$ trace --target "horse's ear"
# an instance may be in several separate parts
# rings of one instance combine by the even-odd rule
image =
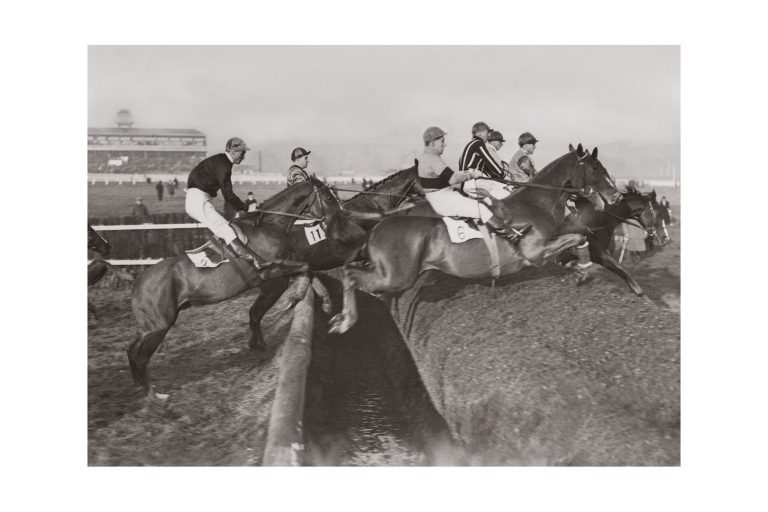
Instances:
[[[593,159],[597,159],[598,153],[598,149],[599,148],[595,147],[592,152],[592,155],[591,155]]]
[[[655,189],[652,189],[651,193],[650,194],[651,198],[655,200],[656,198],[656,193]]]
[[[571,143],[569,143],[568,147],[570,152],[573,152],[575,149]]]
[[[581,143],[579,143],[576,149],[578,156],[580,157],[583,155],[584,151],[583,147]]]

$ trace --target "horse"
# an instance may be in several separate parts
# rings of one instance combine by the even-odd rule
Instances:
[[[629,272],[625,269],[611,256],[609,248],[612,242],[615,228],[623,222],[637,221],[645,229],[649,236],[660,241],[658,231],[663,228],[662,218],[660,214],[661,209],[656,201],[656,191],[644,194],[629,185],[623,193],[620,201],[602,211],[596,211],[590,202],[583,199],[576,199],[575,204],[576,213],[567,217],[558,232],[559,234],[578,233],[586,236],[588,241],[591,261],[598,264],[620,276],[637,296],[644,296],[644,291]],[[575,254],[563,253],[557,258],[558,264],[569,265],[576,262]]]
[[[123,280],[132,281],[134,276],[120,270],[104,259],[108,257],[112,249],[112,245],[88,224],[88,250],[94,252],[95,256],[88,266],[87,277],[89,287],[97,283],[106,276],[107,272],[110,270]],[[88,313],[93,315],[94,319],[98,319],[95,307],[88,299]]]
[[[423,196],[423,191],[418,183],[417,162],[412,167],[396,172],[343,202],[337,209],[334,205],[330,212],[324,212],[328,222],[319,226],[293,225],[289,237],[289,246],[296,258],[308,264],[311,270],[316,271],[328,270],[342,266],[364,241],[368,231],[386,215],[406,201],[413,197]],[[261,327],[262,318],[289,286],[287,278],[266,281],[260,284],[260,291],[249,311],[249,320],[251,335],[249,341],[250,348],[263,351],[266,347]],[[318,234],[317,239],[311,243],[309,233]],[[318,233],[327,234],[332,236],[322,237]],[[337,187],[335,190],[346,191]]]
[[[411,287],[423,272],[434,269],[459,277],[474,278],[493,277],[489,256],[479,256],[487,252],[484,241],[475,239],[459,244],[452,244],[442,219],[408,215],[388,217],[383,220],[371,231],[365,247],[370,264],[366,268],[353,264],[354,254],[343,268],[344,302],[343,310],[331,319],[329,332],[340,333],[347,332],[358,319],[354,292],[357,287],[374,294],[398,294]],[[590,153],[579,144],[577,148],[569,147],[570,151],[546,166],[532,179],[528,186],[519,188],[502,200],[496,200],[487,193],[492,212],[499,217],[531,225],[528,232],[516,245],[504,242],[499,245],[499,271],[502,276],[513,274],[527,266],[540,266],[564,251],[585,242],[584,234],[564,234],[552,239],[563,221],[566,201],[576,190],[593,202],[597,211],[617,202],[622,196],[598,158],[597,147]]]
[[[167,258],[145,269],[135,282],[131,296],[132,309],[140,330],[127,351],[133,381],[144,388],[148,397],[166,399],[167,395],[156,394],[153,390],[147,368],[150,359],[174,324],[181,310],[194,305],[210,304],[234,297],[270,279],[306,273],[309,267],[306,263],[284,259],[293,256],[288,232],[295,216],[287,212],[306,210],[319,220],[329,208],[341,206],[334,192],[326,185],[313,177],[308,181],[299,183],[278,193],[263,204],[263,211],[246,214],[230,223],[246,235],[247,245],[264,259],[272,263],[258,272],[249,261],[239,258],[230,258],[230,262],[223,263],[214,268],[197,268],[185,254]],[[302,297],[296,297],[295,303]]]

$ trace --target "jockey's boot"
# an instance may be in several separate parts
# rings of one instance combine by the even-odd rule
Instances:
[[[253,251],[244,244],[240,239],[236,238],[230,243],[228,245],[233,252],[239,257],[252,262],[257,270],[261,270],[266,267],[268,262],[264,261]]]
[[[517,243],[531,228],[533,224],[527,224],[519,228],[515,228],[510,225],[510,223],[503,221],[494,215],[485,223],[489,228],[498,235],[501,236],[513,244]]]

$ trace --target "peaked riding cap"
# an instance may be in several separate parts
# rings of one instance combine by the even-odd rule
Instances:
[[[524,133],[520,135],[518,141],[520,146],[522,146],[526,144],[534,144],[538,142],[538,140],[529,132],[524,132]]]
[[[226,151],[246,151],[250,150],[250,149],[243,140],[237,137],[233,137],[227,141],[226,146]]]
[[[303,148],[299,147],[297,147],[292,151],[291,155],[291,159],[295,161],[297,159],[310,154],[311,152],[312,151],[308,151]]]
[[[433,126],[426,129],[423,135],[423,139],[425,143],[429,143],[440,138],[445,136],[447,134],[440,127]]]

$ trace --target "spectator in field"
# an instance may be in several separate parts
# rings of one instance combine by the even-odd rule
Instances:
[[[248,192],[247,197],[245,203],[246,210],[247,212],[254,211],[257,207],[258,209],[258,203],[254,196],[253,192]],[[253,208],[250,206],[253,205]]]
[[[170,196],[174,196],[175,194],[175,185],[174,185],[172,180],[169,180],[167,184],[166,185],[169,197]]]
[[[240,164],[244,159],[246,151],[250,149],[242,139],[235,137],[228,140],[225,147],[225,152],[208,157],[195,166],[189,174],[185,204],[185,210],[191,217],[205,226],[213,232],[215,236],[222,238],[237,255],[253,263],[258,270],[266,263],[239,239],[227,220],[213,207],[212,200],[220,189],[225,200],[237,213],[245,212],[246,208],[245,203],[234,193],[231,180],[231,172],[234,164]]]
[[[513,156],[509,163],[511,176],[514,181],[527,182],[537,173],[531,156],[535,150],[535,146],[538,141],[530,132],[525,132],[519,136],[518,143],[520,148]]]
[[[177,178],[175,176],[172,181],[172,182],[174,186],[174,187],[178,187],[178,185],[179,183]]]
[[[140,224],[147,223],[151,222],[149,212],[147,208],[143,203],[141,198],[137,197],[132,211],[133,221],[136,224]]]
[[[300,147],[297,147],[292,151],[291,156],[292,164],[288,171],[287,184],[288,187],[300,182],[309,180],[309,175],[306,170],[308,166],[308,155],[312,152]]]
[[[162,181],[158,181],[158,182],[155,187],[158,201],[162,201],[163,200],[163,196],[164,188]]]
[[[660,205],[662,218],[664,220],[665,224],[671,226],[672,224],[671,206],[670,203],[665,196],[662,196],[659,202],[659,207]]]
[[[134,224],[140,224],[151,223],[150,215],[147,207],[143,203],[141,198],[137,197],[132,211],[133,221]],[[145,249],[147,244],[148,236],[146,230],[136,230],[134,233],[134,238],[138,251],[137,257],[142,260],[145,256]]]

